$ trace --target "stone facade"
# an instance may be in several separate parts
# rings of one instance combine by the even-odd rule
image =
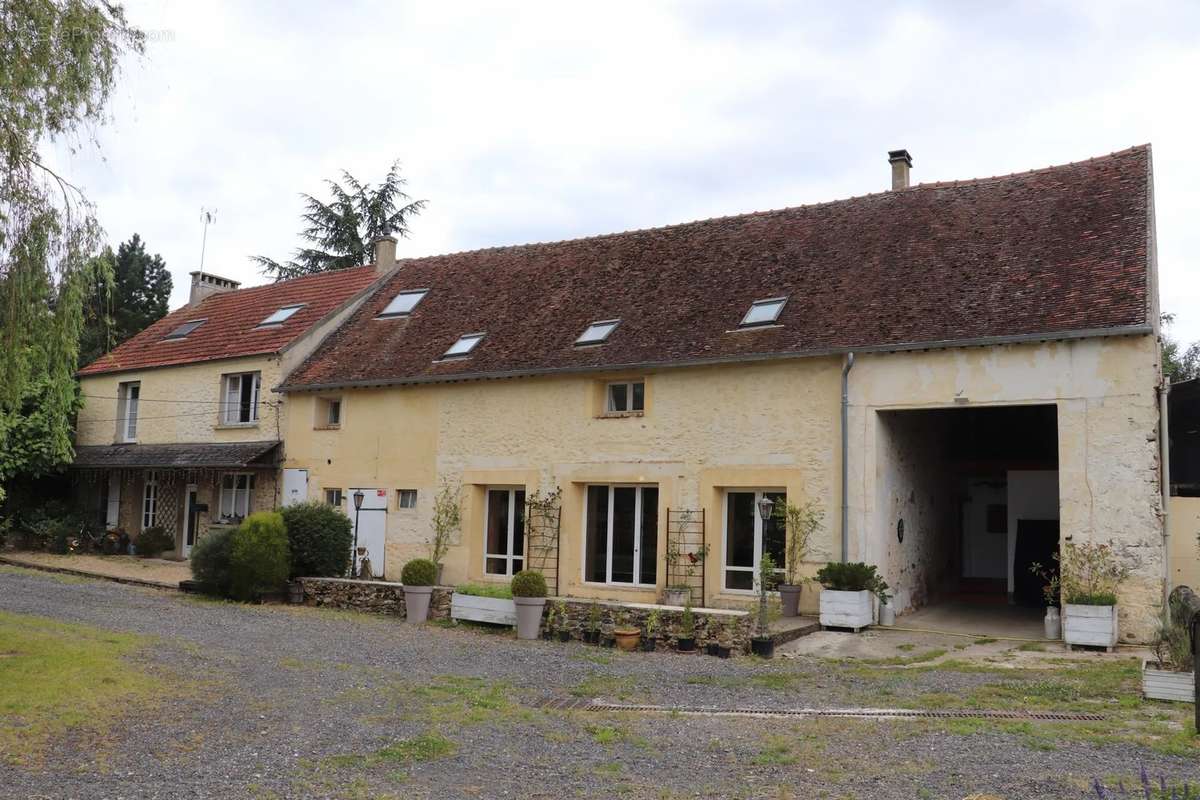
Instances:
[[[339,578],[299,578],[305,590],[305,603],[309,605],[389,615],[405,616],[406,608],[403,585],[396,582],[359,580]],[[450,615],[450,605],[454,587],[435,587],[431,598],[429,619],[448,619]]]

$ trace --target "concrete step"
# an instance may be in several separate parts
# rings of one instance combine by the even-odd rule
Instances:
[[[799,616],[778,619],[770,624],[770,632],[776,646],[790,642],[821,630],[817,617]]]

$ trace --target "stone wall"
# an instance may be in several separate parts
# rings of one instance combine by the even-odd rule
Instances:
[[[543,621],[554,611],[554,631],[561,629],[558,610],[565,609],[568,629],[573,639],[580,640],[589,628],[593,604],[599,613],[601,633],[610,634],[619,614],[625,614],[629,624],[644,630],[647,617],[657,609],[659,616],[659,629],[655,635],[658,647],[673,649],[677,647],[678,631],[683,612],[681,607],[568,598],[548,598]],[[300,578],[305,590],[305,602],[309,605],[400,616],[406,614],[403,584],[384,581],[365,581],[337,578]],[[723,609],[693,609],[696,645],[698,649],[721,638],[722,630],[727,627],[734,652],[747,652],[754,623],[753,615],[747,611]],[[440,586],[434,588],[430,609],[430,619],[448,619],[454,587]]]

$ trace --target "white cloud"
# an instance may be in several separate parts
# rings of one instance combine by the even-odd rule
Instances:
[[[491,3],[223,4],[151,0],[129,4],[130,18],[153,33],[147,56],[127,67],[102,144],[105,160],[86,150],[68,161],[71,173],[88,187],[112,241],[138,232],[167,259],[176,279],[175,304],[186,298],[187,272],[198,266],[201,205],[220,209],[210,235],[206,268],[250,283],[262,281],[246,257],[256,252],[285,257],[297,243],[299,191],[315,192],[342,168],[372,180],[400,157],[413,194],[431,201],[400,251],[411,255],[598,233],[880,191],[888,184],[885,150],[904,146],[913,152],[917,180],[941,180],[1011,172],[1085,158],[1147,141],[1154,143],[1163,306],[1179,314],[1178,335],[1200,340],[1200,280],[1193,265],[1200,235],[1191,219],[1200,202],[1200,161],[1192,153],[1200,112],[1190,99],[1200,66],[1199,10],[1192,4],[1075,3],[986,6],[945,2],[895,4]]]

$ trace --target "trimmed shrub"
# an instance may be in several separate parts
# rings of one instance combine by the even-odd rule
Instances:
[[[886,602],[891,598],[887,593],[889,586],[878,573],[876,566],[858,562],[845,563],[839,562],[830,562],[823,567],[816,573],[816,579],[824,589],[838,591],[869,591],[876,595],[881,602]]]
[[[201,538],[193,548],[190,560],[191,571],[194,579],[201,584],[206,593],[226,597],[230,595],[232,582],[231,563],[233,540],[232,530],[224,528],[211,531]]]
[[[437,568],[436,564],[428,559],[418,558],[407,562],[402,569],[401,578],[402,584],[410,586],[432,586],[436,584]]]
[[[287,534],[282,516],[277,512],[257,512],[246,518],[232,535],[230,596],[240,600],[254,600],[265,594],[281,591],[288,578],[289,570],[289,554]]]
[[[169,534],[160,526],[153,526],[143,530],[135,539],[135,552],[142,557],[156,557],[168,550],[174,549],[175,545],[174,537]]]
[[[522,570],[512,577],[511,588],[513,597],[546,597],[548,593],[546,581],[542,573],[535,570]]]
[[[282,508],[281,513],[286,528],[290,557],[290,577],[340,577],[346,575],[350,567],[353,540],[351,520],[338,509],[325,503],[311,501]]]

